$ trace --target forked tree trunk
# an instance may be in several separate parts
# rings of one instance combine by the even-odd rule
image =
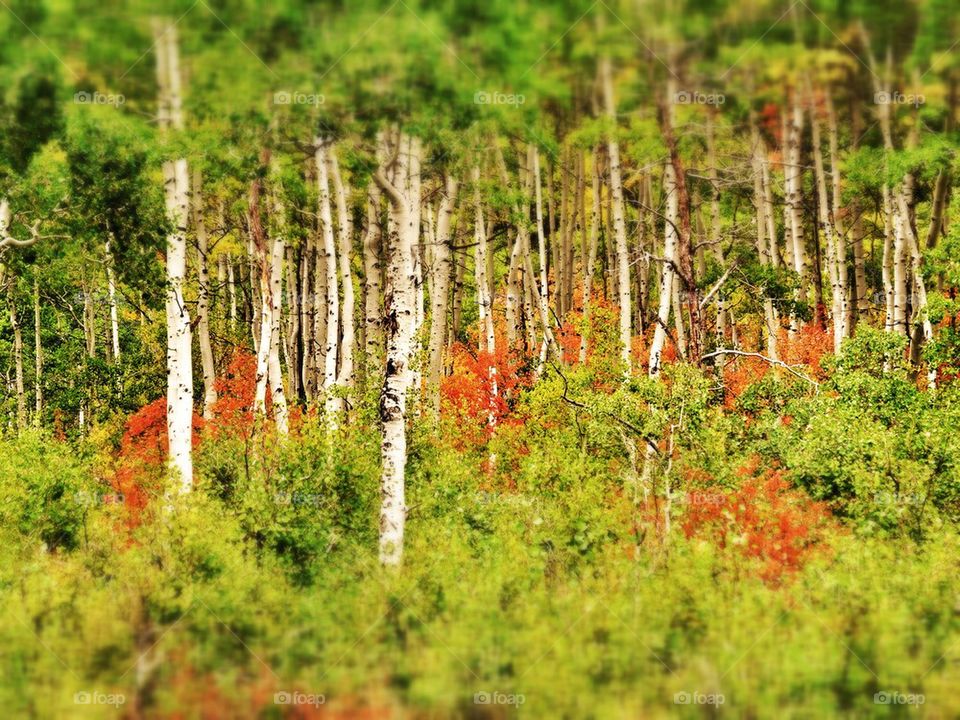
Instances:
[[[382,464],[379,554],[381,563],[388,566],[398,566],[402,559],[406,513],[405,492],[407,394],[410,386],[414,319],[413,253],[419,237],[420,142],[398,130],[393,143],[386,143],[384,157],[396,159],[375,172],[374,179],[388,198],[391,220],[388,226],[387,251],[388,262],[384,297],[384,328],[386,339],[386,362],[379,407],[382,430],[381,457]],[[392,180],[385,173],[392,169]]]

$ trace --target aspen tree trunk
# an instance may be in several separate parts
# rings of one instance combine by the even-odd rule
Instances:
[[[828,123],[830,163],[832,179],[831,186],[831,211],[828,218],[831,222],[834,245],[834,260],[836,265],[837,289],[839,296],[835,301],[835,312],[839,312],[841,319],[840,340],[850,336],[852,324],[850,320],[851,308],[849,281],[846,260],[847,247],[842,219],[843,214],[839,162],[839,132],[831,93],[828,89],[825,95],[825,105]]]
[[[603,55],[600,60],[600,79],[602,86],[604,111],[612,126],[607,143],[609,161],[610,195],[612,210],[612,222],[615,239],[617,271],[617,287],[619,307],[620,353],[625,372],[629,375],[631,366],[631,348],[632,340],[629,253],[627,242],[624,201],[621,174],[619,143],[616,138],[616,110],[613,92],[612,72],[609,58]]]
[[[522,245],[523,221],[519,223],[514,240],[510,247],[507,271],[505,279],[505,317],[507,344],[508,348],[516,348],[520,331],[523,281],[521,264],[522,260]],[[510,180],[502,150],[499,144],[494,141],[494,154],[501,185],[504,189],[510,187]],[[521,205],[515,205],[513,209],[518,218],[523,214]],[[524,171],[521,163],[521,176]]]
[[[372,378],[378,370],[383,350],[382,315],[382,272],[381,257],[382,237],[380,221],[380,191],[375,183],[371,183],[368,190],[367,211],[367,225],[363,243],[364,273],[364,335],[365,351],[364,366],[367,379]]]
[[[475,255],[475,279],[477,287],[477,297],[480,328],[480,352],[494,353],[495,349],[495,340],[491,298],[489,294],[487,246],[487,242],[479,184],[480,180],[479,166],[472,169],[472,177],[474,188],[475,219],[474,223]]]
[[[802,187],[801,142],[803,123],[803,110],[794,92],[790,115],[786,120],[786,162],[785,173],[786,207],[791,253],[793,260],[793,269],[800,279],[800,288],[794,297],[798,300],[807,299],[809,269],[803,235],[803,206]],[[795,332],[802,324],[796,313],[791,314],[791,331]]]
[[[167,424],[170,462],[174,477],[183,492],[191,491],[193,482],[192,457],[193,391],[191,333],[190,317],[183,295],[186,271],[186,232],[188,211],[189,183],[187,159],[165,160],[163,167],[166,207],[167,214],[173,227],[167,238],[166,266],[167,276],[166,310],[167,332]],[[157,77],[159,89],[158,123],[162,131],[183,131],[183,121],[179,59],[175,26],[158,20],[153,27],[157,53]]]
[[[271,276],[272,242],[265,229],[261,213],[261,200],[263,188],[263,181],[258,173],[250,186],[248,202],[248,223],[250,244],[253,248],[259,269],[260,280],[259,315],[261,319],[256,354],[256,380],[254,398],[254,416],[257,421],[267,416],[266,395],[269,382],[269,366],[271,346],[272,327]],[[269,164],[270,158],[268,149],[261,152],[261,164],[264,168]]]
[[[493,359],[496,353],[494,324],[492,313],[492,299],[488,277],[487,241],[480,190],[480,166],[474,166],[472,173],[474,192],[475,216],[474,224],[475,240],[475,279],[478,297],[478,308],[480,327],[480,352],[490,354],[491,360],[487,370],[490,387],[488,425],[492,427],[496,422],[496,398],[498,394],[497,369]]]
[[[537,232],[539,264],[539,291],[538,295],[540,319],[543,331],[543,338],[540,349],[539,360],[540,365],[537,372],[541,372],[551,347],[555,343],[550,323],[549,313],[548,284],[548,252],[543,230],[542,199],[539,156],[539,150],[532,145],[532,166],[534,179],[535,199],[535,212]],[[532,266],[530,270],[532,277]]]
[[[709,108],[707,118],[707,150],[708,176],[710,183],[710,230],[706,235],[718,263],[723,267],[725,263],[721,245],[720,204],[720,195],[715,143],[715,111]],[[718,348],[726,348],[726,327],[727,313],[726,304],[721,291],[718,290],[715,332],[715,343]],[[722,354],[716,358],[716,367],[718,376],[722,383],[726,358]],[[755,202],[759,201],[756,191],[756,184],[758,177],[754,162]],[[761,240],[760,245],[761,262],[766,251],[766,247]],[[763,208],[757,207],[758,223]],[[765,310],[769,301],[765,299]]]
[[[884,183],[883,192],[884,236],[884,242],[882,260],[882,281],[884,289],[885,305],[885,331],[890,332],[896,332],[894,307],[896,294],[893,276],[894,220],[890,188]]]
[[[316,288],[312,282],[311,269],[315,264],[315,239],[313,233],[308,233],[305,245],[301,253],[300,264],[300,290],[301,294],[300,311],[300,322],[302,341],[302,351],[300,383],[307,401],[312,403],[316,396],[315,373],[315,363],[317,355],[316,316]]]
[[[298,273],[299,265],[296,259],[296,252],[292,246],[287,245],[285,252],[285,270],[287,299],[286,330],[287,374],[288,379],[290,396],[295,400],[300,396],[300,381],[302,369],[300,348],[301,330],[301,325],[300,321],[302,304],[298,284]]]
[[[106,240],[105,247],[106,273],[108,284],[108,299],[111,328],[111,344],[112,356],[115,363],[119,361],[120,353],[118,312],[116,296],[116,287],[113,258],[109,240]]]
[[[446,321],[451,275],[451,231],[454,206],[458,188],[458,182],[451,174],[444,177],[444,185],[436,216],[433,250],[431,254],[430,279],[430,331],[428,345],[429,358],[428,387],[431,407],[435,415],[439,418],[440,402],[440,387],[443,368],[443,356],[446,343]]]
[[[818,224],[821,232],[826,241],[826,261],[831,289],[831,312],[833,323],[833,343],[834,353],[839,353],[841,343],[844,336],[844,327],[846,319],[845,293],[840,272],[843,262],[838,256],[838,249],[834,230],[833,215],[828,194],[821,142],[820,124],[811,92],[811,131],[814,160],[814,169],[817,193]]]
[[[521,213],[521,221],[518,230],[520,234],[520,254],[519,263],[522,316],[524,328],[525,350],[531,353],[536,346],[536,312],[535,308],[539,308],[539,303],[535,298],[537,294],[535,277],[531,256],[531,235],[529,226],[530,204],[534,186],[532,149],[529,145],[526,153],[519,153],[519,158],[523,203]]]
[[[17,311],[14,290],[14,281],[12,277],[7,279],[7,295],[9,314],[14,341],[13,350],[15,369],[15,386],[17,407],[16,424],[18,432],[22,432],[27,427],[27,415],[24,376],[22,330]]]
[[[272,253],[270,261],[269,292],[269,322],[270,330],[268,361],[268,380],[271,391],[271,398],[277,431],[282,437],[288,434],[288,409],[283,379],[282,365],[280,360],[281,336],[283,264],[285,253],[285,242],[283,234],[282,209],[279,204],[275,204],[276,214],[279,220],[278,234],[272,241]]]
[[[555,311],[558,317],[562,319],[566,313],[564,290],[566,283],[566,271],[565,264],[567,237],[569,226],[569,217],[571,200],[569,188],[569,177],[565,169],[569,159],[563,156],[567,153],[561,152],[559,159],[560,171],[560,183],[559,238],[554,241],[551,216],[551,239],[553,263],[553,273],[554,287],[553,291]],[[561,349],[559,358],[563,363],[563,354]]]
[[[227,284],[229,300],[229,325],[231,330],[235,330],[238,315],[237,306],[236,281],[232,256],[228,255],[225,260],[227,273]]]
[[[600,170],[599,155],[599,147],[595,152],[595,165],[592,177],[592,210],[589,233],[589,247],[583,270],[583,329],[581,336],[578,359],[581,364],[586,362],[587,356],[592,294],[592,284],[597,252],[601,209],[600,192]]]
[[[406,511],[405,501],[406,425],[407,394],[411,376],[410,367],[414,317],[413,252],[419,236],[419,220],[413,208],[419,208],[419,166],[420,142],[397,130],[395,160],[375,171],[374,180],[388,197],[391,220],[388,226],[388,262],[384,298],[384,327],[386,338],[386,359],[384,377],[380,398],[380,416],[382,428],[381,458],[382,462],[380,528],[380,562],[388,566],[398,566],[402,559]],[[384,172],[392,167],[394,171],[392,182]],[[410,197],[415,189],[417,197]]]
[[[580,229],[582,239],[586,225],[585,208],[585,179],[584,156],[580,153],[576,153],[576,172],[574,198],[574,205],[565,238],[563,259],[565,270],[565,284],[563,292],[564,298],[564,309],[568,312],[573,309],[574,301],[574,285],[575,246],[573,237],[576,230]],[[584,252],[580,261],[586,263],[586,254]]]
[[[331,145],[328,151],[328,158],[330,174],[336,196],[339,238],[338,249],[339,257],[340,282],[342,289],[341,322],[342,334],[340,345],[340,360],[337,385],[343,388],[352,388],[354,381],[355,318],[355,299],[351,261],[352,239],[352,222],[347,205],[347,191],[341,176],[335,150]],[[338,398],[339,409],[343,410],[343,398]]]
[[[213,418],[213,408],[217,401],[215,368],[210,336],[209,308],[210,300],[210,284],[208,268],[208,232],[203,214],[202,181],[200,171],[194,170],[193,205],[193,218],[197,244],[198,280],[197,325],[198,341],[201,357],[204,391],[203,416],[206,421]]]
[[[319,211],[323,245],[320,253],[324,261],[325,277],[326,311],[323,376],[323,384],[325,411],[328,423],[335,426],[338,421],[336,414],[341,408],[340,400],[336,397],[337,369],[339,346],[339,295],[337,265],[337,254],[334,234],[328,172],[328,153],[327,140],[317,137],[315,141],[315,161],[317,174]]]
[[[660,263],[659,302],[655,329],[650,351],[648,375],[652,378],[656,378],[660,375],[662,354],[666,338],[671,306],[673,299],[674,273],[674,264],[678,239],[679,203],[675,180],[675,171],[671,162],[664,165],[663,189],[666,200],[666,213],[664,227],[664,261]]]
[[[462,310],[465,270],[465,261],[461,258],[457,258],[456,246],[454,245],[453,259],[454,265],[454,283],[452,303],[452,319],[451,326],[452,336],[455,338],[459,337],[462,327]]]
[[[686,174],[673,131],[673,121],[669,104],[664,108],[664,136],[674,170],[673,180],[675,184],[677,199],[679,206],[679,224],[676,248],[677,276],[681,282],[676,284],[676,290],[679,294],[681,283],[684,291],[679,306],[685,306],[689,318],[688,355],[694,364],[699,366],[703,352],[703,328],[700,307],[700,299],[695,277],[693,263],[693,239],[690,210],[690,198],[686,181]],[[677,310],[678,342],[683,334],[682,311]],[[667,101],[674,95],[671,91]],[[673,84],[668,81],[668,89]]]
[[[43,407],[43,353],[41,331],[41,311],[39,287],[38,281],[34,279],[34,317],[35,371],[35,425],[40,426]]]
[[[768,197],[765,181],[768,174],[764,172],[765,148],[752,116],[751,119],[751,134],[753,149],[754,199],[756,217],[757,247],[761,265],[773,265],[776,252],[776,236],[768,237],[767,233],[771,231],[773,206],[772,197]],[[764,317],[766,329],[766,349],[768,357],[774,360],[778,359],[777,350],[777,332],[779,328],[779,322],[776,316],[771,298],[764,296]]]

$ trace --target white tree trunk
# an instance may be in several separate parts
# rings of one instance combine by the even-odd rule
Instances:
[[[454,207],[459,183],[451,174],[444,177],[444,185],[437,212],[432,251],[430,255],[430,331],[428,343],[429,360],[428,381],[428,391],[433,412],[438,416],[440,408],[440,386],[443,368],[443,356],[446,343],[446,323],[452,265],[451,256],[451,232]]]
[[[627,243],[625,212],[621,174],[619,145],[616,136],[616,110],[613,92],[612,74],[609,58],[602,56],[600,69],[605,115],[612,121],[607,146],[608,150],[612,219],[615,240],[617,271],[617,289],[619,308],[619,319],[621,360],[629,376],[631,366],[632,322],[629,249]]]
[[[208,265],[208,232],[203,214],[202,181],[199,171],[194,171],[193,203],[193,220],[197,242],[198,284],[197,319],[198,345],[200,350],[204,389],[203,416],[206,421],[213,418],[213,408],[217,401],[216,374],[210,335],[209,307],[210,303],[210,283]]]
[[[590,220],[589,237],[589,250],[583,269],[583,329],[581,335],[578,359],[581,364],[586,362],[587,357],[592,295],[592,284],[595,267],[598,244],[601,204],[600,197],[601,191],[599,157],[599,147],[594,155],[594,171],[592,175],[592,212]]]
[[[666,213],[664,227],[664,261],[660,263],[659,302],[655,329],[650,351],[648,375],[652,378],[659,377],[662,365],[662,354],[666,338],[675,281],[673,263],[676,256],[678,237],[679,207],[679,197],[675,182],[675,172],[671,163],[665,163],[663,185],[666,200]]]
[[[120,355],[118,312],[116,297],[116,288],[113,258],[110,246],[110,241],[106,240],[105,247],[106,270],[108,285],[108,299],[111,327],[111,346],[113,359],[115,363],[119,361]]]
[[[338,244],[340,279],[342,290],[341,321],[342,333],[339,352],[340,358],[337,385],[343,388],[353,387],[354,377],[355,317],[355,296],[351,263],[352,235],[352,222],[347,205],[347,191],[341,177],[335,149],[331,146],[328,152],[330,174],[336,194],[339,240]],[[343,398],[338,398],[338,410],[343,410]]]
[[[339,421],[337,415],[341,404],[336,396],[337,371],[340,334],[339,319],[340,314],[337,263],[337,252],[333,224],[327,159],[329,152],[326,138],[315,138],[315,161],[317,176],[319,210],[322,233],[322,243],[321,253],[324,259],[325,277],[326,312],[323,375],[323,391],[326,417],[329,424],[334,427]]]
[[[391,220],[388,225],[388,260],[384,299],[384,330],[386,338],[386,362],[379,409],[382,428],[381,460],[382,464],[379,554],[381,563],[388,566],[398,566],[402,559],[405,522],[406,410],[411,374],[410,368],[414,323],[413,253],[419,236],[419,219],[412,208],[419,208],[419,141],[398,131],[395,135],[396,159],[392,164],[392,180],[384,173],[391,167],[378,169],[373,178],[389,199]],[[393,154],[388,146],[386,158]]]
[[[192,461],[192,436],[193,390],[190,316],[183,295],[186,271],[186,233],[188,217],[189,179],[187,159],[182,158],[163,162],[166,211],[172,228],[167,238],[166,259],[167,289],[166,298],[167,346],[167,423],[170,463],[174,478],[183,492],[191,491],[193,482]],[[175,25],[158,21],[154,27],[157,55],[157,74],[159,89],[158,121],[162,131],[181,131],[183,126],[180,69]]]
[[[532,161],[535,195],[535,214],[538,245],[537,250],[539,258],[539,291],[538,295],[540,319],[543,331],[543,337],[539,357],[541,370],[547,358],[550,348],[554,342],[549,316],[549,303],[547,265],[548,261],[546,243],[543,230],[542,195],[539,156],[539,152],[536,146],[532,146]]]

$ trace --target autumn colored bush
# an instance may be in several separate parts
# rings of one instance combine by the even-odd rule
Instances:
[[[168,457],[168,442],[166,418],[166,399],[161,397],[140,409],[127,421],[121,443],[114,480],[115,489],[122,495],[124,503],[132,512],[134,517],[145,507],[150,496],[158,491],[162,484]],[[203,419],[195,412],[193,416],[193,430],[192,441],[194,448],[199,445]]]
[[[505,342],[498,342],[494,353],[477,351],[463,343],[455,343],[451,350],[453,370],[451,374],[443,378],[441,385],[441,415],[457,433],[453,440],[465,447],[476,447],[486,442],[499,424],[508,419],[519,389],[529,384],[532,379],[532,359],[523,358],[518,352],[507,349]]]
[[[716,544],[721,551],[729,551],[757,562],[756,571],[765,582],[779,584],[789,575],[798,571],[816,550],[826,547],[828,531],[835,526],[827,511],[825,504],[813,501],[804,493],[793,488],[780,469],[759,470],[757,458],[738,471],[743,479],[739,487],[728,493],[709,491],[689,493],[685,504],[687,508],[682,521],[683,531],[687,537],[705,538]]]

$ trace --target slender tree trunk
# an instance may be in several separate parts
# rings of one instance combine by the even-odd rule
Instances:
[[[299,265],[297,261],[295,249],[288,244],[285,251],[285,270],[287,304],[286,321],[286,337],[287,375],[289,386],[289,394],[294,403],[300,395],[300,380],[302,373],[300,346],[301,336],[301,310],[302,306],[298,283],[298,275]]]
[[[16,424],[18,432],[22,432],[27,427],[27,416],[23,359],[23,347],[22,330],[17,310],[14,289],[14,281],[12,277],[7,279],[7,295],[9,315],[14,340],[13,345],[13,352],[15,368],[15,384],[17,412],[16,417]]]
[[[382,237],[380,219],[380,191],[375,183],[371,183],[368,190],[367,213],[367,225],[363,243],[364,273],[364,331],[365,353],[364,363],[366,378],[372,378],[378,370],[383,352],[382,313],[382,265],[381,261],[382,249]]]
[[[803,124],[803,111],[795,92],[790,115],[786,120],[786,161],[785,174],[786,196],[786,208],[794,271],[800,279],[800,287],[795,296],[796,300],[808,300],[809,270],[803,232],[803,197],[801,155],[801,143]],[[791,317],[791,331],[796,331],[803,324],[794,312]]]
[[[111,329],[111,347],[113,360],[116,364],[120,359],[119,327],[118,318],[118,310],[116,296],[116,288],[113,257],[111,250],[109,239],[105,244],[105,250],[106,272],[108,284],[108,299]]]
[[[439,418],[440,402],[440,387],[443,368],[443,356],[446,343],[446,321],[451,275],[451,231],[454,208],[458,187],[458,182],[451,174],[444,177],[443,191],[440,200],[435,223],[434,243],[431,255],[430,274],[430,333],[428,343],[429,360],[428,381],[428,390],[430,397],[430,405],[435,415]]]
[[[174,476],[182,491],[191,491],[193,482],[192,457],[193,393],[191,331],[190,318],[183,293],[186,271],[186,235],[189,194],[189,174],[186,158],[164,161],[163,169],[167,215],[173,228],[167,237],[166,265],[167,279],[166,306],[167,336],[167,425],[170,461]],[[159,93],[158,120],[161,131],[183,131],[183,121],[179,59],[175,26],[168,22],[158,21],[154,27]]]
[[[355,298],[351,260],[353,229],[350,215],[347,204],[347,190],[341,176],[335,149],[331,146],[328,151],[329,170],[335,193],[337,211],[339,238],[338,246],[339,256],[340,282],[342,290],[341,319],[342,336],[340,343],[340,358],[337,385],[345,389],[354,387],[355,317]],[[343,410],[343,401],[340,397],[339,409]]]
[[[613,92],[612,72],[609,58],[603,55],[600,60],[600,74],[605,115],[613,124],[607,142],[609,160],[610,196],[612,207],[612,221],[616,247],[617,281],[618,300],[619,304],[620,354],[626,373],[630,373],[632,340],[629,253],[627,242],[625,213],[621,173],[619,144],[616,137],[616,110]]]
[[[551,347],[554,343],[554,339],[549,318],[548,273],[547,267],[548,259],[548,251],[543,229],[542,198],[540,174],[539,152],[536,146],[532,146],[532,164],[534,180],[535,198],[535,211],[538,245],[537,249],[539,258],[539,292],[538,296],[540,319],[543,331],[543,337],[539,356],[541,369],[546,360]],[[532,277],[532,268],[530,270]]]
[[[592,210],[589,234],[589,248],[583,271],[583,316],[581,338],[578,359],[580,363],[585,363],[587,358],[590,317],[592,298],[592,284],[597,252],[601,209],[600,190],[600,152],[598,147],[595,152],[594,171],[592,177]]]
[[[664,167],[663,191],[666,198],[666,211],[664,227],[664,235],[665,239],[663,260],[660,264],[659,303],[653,340],[650,351],[648,375],[652,378],[656,378],[660,375],[662,355],[667,333],[671,305],[673,300],[674,268],[678,238],[679,202],[675,179],[675,169],[669,161]]]
[[[41,311],[39,287],[38,281],[34,279],[34,324],[35,366],[35,423],[38,427],[41,423],[43,407],[43,352],[41,330]]]
[[[319,210],[323,242],[321,254],[324,260],[326,300],[326,320],[325,327],[323,388],[326,414],[328,422],[332,425],[337,425],[336,414],[342,406],[337,397],[337,366],[339,349],[340,317],[338,277],[337,268],[337,252],[334,233],[328,173],[328,141],[323,138],[316,138],[315,160],[317,173]]]
[[[775,227],[771,221],[773,211],[772,192],[765,186],[769,176],[765,170],[766,148],[751,116],[751,133],[753,149],[754,199],[756,216],[757,250],[762,265],[773,265],[776,254],[776,244]],[[769,358],[776,360],[778,356],[777,335],[779,328],[779,321],[776,315],[771,298],[765,294],[764,301],[764,316],[766,335],[766,350]],[[771,238],[767,236],[770,232],[774,233]]]
[[[373,178],[389,200],[391,220],[388,235],[388,261],[384,300],[384,327],[386,338],[386,359],[384,377],[380,398],[380,416],[382,428],[381,458],[382,462],[380,526],[380,562],[388,566],[398,566],[402,559],[406,510],[405,504],[406,428],[407,393],[411,375],[410,369],[414,319],[413,252],[419,236],[419,219],[413,212],[414,207],[419,208],[419,141],[397,130],[396,135],[396,158],[391,165],[394,171],[392,182],[385,173],[390,167],[378,169]],[[417,197],[411,197],[413,189],[417,192]],[[390,147],[385,157],[391,157]]]
[[[844,329],[846,317],[845,292],[840,271],[843,264],[838,255],[837,239],[834,232],[833,213],[830,206],[821,142],[820,124],[811,92],[811,130],[817,198],[818,222],[820,234],[826,239],[826,262],[831,289],[831,312],[833,324],[833,345],[835,353],[839,353],[841,343],[844,336]]]
[[[200,172],[195,169],[194,174],[193,203],[193,217],[197,243],[198,280],[197,323],[198,341],[201,357],[204,390],[203,415],[205,420],[212,419],[213,406],[217,403],[216,374],[210,335],[209,307],[210,303],[210,284],[208,268],[208,233],[203,213],[202,180]]]

